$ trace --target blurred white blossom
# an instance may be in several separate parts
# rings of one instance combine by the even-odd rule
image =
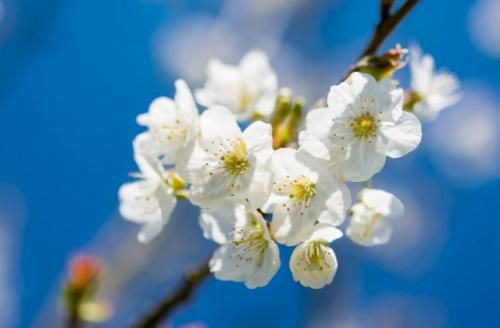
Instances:
[[[278,84],[276,75],[270,66],[269,60],[264,52],[254,50],[244,55],[238,66],[227,65],[216,59],[210,59],[206,70],[207,78],[204,88],[197,91],[196,96],[197,101],[202,105],[209,107],[216,105],[221,105],[227,107],[237,116],[238,120],[247,120],[253,117],[268,117],[274,108]]]
[[[354,242],[364,246],[373,246],[387,243],[391,237],[392,227],[388,219],[393,218],[397,218],[403,215],[404,211],[404,207],[400,200],[392,194],[380,189],[365,188],[357,195],[357,201],[350,210],[350,220],[346,233]]]
[[[411,103],[411,110],[420,120],[427,121],[435,120],[440,112],[444,109],[455,104],[461,97],[458,92],[459,82],[457,78],[453,75],[444,71],[440,72],[435,72],[434,58],[428,54],[422,54],[420,48],[414,46],[411,51],[411,56],[410,65],[412,78],[411,83],[411,89],[407,96],[407,102]]]
[[[143,226],[138,235],[139,242],[147,243],[157,236],[168,222],[176,203],[176,199],[174,187],[169,182],[168,172],[166,172],[160,162],[153,158],[141,155],[136,152],[135,157],[136,162],[141,172],[135,176],[140,180],[133,182],[124,184],[119,190],[120,204],[120,213],[126,219],[137,223]],[[134,142],[135,149],[139,148],[143,140],[150,137],[144,133],[137,136]]]
[[[458,183],[468,185],[481,183],[500,174],[498,163],[500,159],[500,132],[498,128],[500,124],[500,100],[496,95],[496,91],[477,83],[470,82],[464,89],[464,99],[451,111],[443,113],[442,118],[430,127],[428,141],[425,146],[431,150],[432,157],[443,173]]]

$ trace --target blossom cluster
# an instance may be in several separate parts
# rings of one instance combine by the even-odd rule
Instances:
[[[288,263],[294,280],[309,288],[321,288],[333,281],[338,265],[331,243],[343,236],[341,227],[347,217],[346,235],[357,244],[371,246],[387,243],[391,234],[390,220],[404,214],[403,204],[396,196],[381,189],[363,188],[353,203],[348,183],[368,181],[383,168],[387,158],[401,158],[415,149],[421,141],[421,121],[435,118],[439,111],[457,101],[457,80],[447,73],[434,73],[432,57],[415,50],[410,63],[413,79],[410,90],[405,92],[391,76],[379,79],[370,74],[355,71],[344,81],[331,87],[324,107],[310,109],[306,114],[302,130],[296,132],[295,142],[276,146],[277,132],[292,128],[286,117],[276,120],[280,95],[277,78],[266,55],[260,51],[252,51],[245,55],[237,66],[227,65],[213,58],[207,66],[207,82],[193,96],[186,82],[177,79],[174,99],[161,97],[153,101],[147,113],[138,116],[137,122],[148,129],[133,140],[134,154],[140,173],[134,174],[136,181],[124,184],[119,191],[121,213],[124,218],[143,225],[137,238],[145,244],[157,236],[167,224],[177,201],[186,199],[200,208],[199,224],[205,237],[219,244],[210,262],[210,271],[220,280],[243,282],[249,289],[267,285],[281,265],[279,245],[295,247]],[[197,103],[206,108],[199,111]]]

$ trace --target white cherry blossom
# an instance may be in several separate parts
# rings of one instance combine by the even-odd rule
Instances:
[[[175,191],[170,182],[173,177],[170,172],[164,170],[163,166],[157,159],[135,152],[135,159],[141,173],[133,175],[139,179],[135,182],[125,183],[119,190],[120,205],[119,210],[121,215],[126,219],[142,225],[142,227],[138,235],[138,240],[143,243],[147,243],[157,236],[168,222],[176,203]],[[145,133],[137,136],[134,142],[134,149],[137,150],[143,142],[149,142],[149,136]]]
[[[280,267],[279,249],[277,245],[272,239],[269,232],[267,223],[258,211],[249,209],[245,204],[225,204],[214,210],[208,211],[204,210],[200,217],[200,222],[204,231],[205,237],[210,238],[221,244],[214,254],[209,264],[210,270],[218,280],[243,282],[247,288],[255,288],[267,285]]]
[[[358,202],[350,209],[350,222],[348,227],[346,233],[354,242],[364,246],[373,246],[388,243],[392,232],[392,227],[388,219],[400,217],[404,214],[404,207],[400,200],[392,194],[382,190],[376,189],[365,188],[358,194]]]
[[[336,179],[330,172],[324,170],[324,161],[311,157],[307,153],[288,148],[282,148],[274,152],[271,162],[271,167],[273,174],[272,191],[268,200],[262,208],[264,212],[273,212],[273,218],[271,228],[274,238],[279,242],[291,246],[295,245],[305,240],[305,235],[316,222],[327,223],[333,225],[339,225],[343,222],[346,212],[350,205],[350,193],[347,187]]]
[[[420,48],[414,47],[411,51],[411,55],[410,66],[412,78],[411,83],[411,90],[408,95],[409,101],[413,103],[412,112],[416,114],[421,120],[428,121],[436,119],[440,111],[458,102],[461,96],[458,92],[459,86],[459,80],[453,75],[444,71],[440,72],[436,72],[434,68],[434,59],[431,55],[427,54],[422,55]]]
[[[172,164],[178,161],[179,167],[183,167],[191,150],[198,132],[198,111],[190,90],[185,81],[181,80],[175,81],[176,92],[174,100],[166,97],[159,97],[152,102],[147,113],[141,114],[137,117],[137,122],[141,125],[148,127],[147,137],[138,151],[149,156],[159,156],[164,164]]]
[[[190,200],[196,205],[204,207],[212,207],[223,201],[230,200],[247,200],[257,209],[267,198],[270,188],[270,175],[268,167],[269,159],[273,152],[272,147],[271,125],[261,122],[254,122],[242,132],[236,122],[234,115],[226,107],[216,106],[205,111],[200,118],[200,135],[187,165],[187,176],[191,186],[191,195]]]
[[[328,245],[333,241],[342,237],[342,233],[338,228],[323,224],[318,224],[311,229],[307,240],[302,243],[295,248],[291,256],[289,266],[294,280],[300,282],[303,286],[315,289],[319,289],[332,282],[337,270],[338,265],[334,250]]]
[[[357,182],[367,180],[382,169],[385,163],[386,156],[393,158],[399,158],[415,149],[421,141],[421,125],[417,118],[411,113],[403,111],[403,90],[395,87],[390,79],[376,81],[371,75],[355,72],[346,81],[331,87],[328,97],[328,108],[315,109],[309,112],[306,119],[306,128],[299,136],[300,146],[314,156],[328,160],[338,168],[339,173],[344,179]]]
[[[237,116],[238,120],[245,120],[255,117],[268,117],[273,110],[277,92],[278,85],[276,75],[270,66],[268,58],[264,52],[254,50],[243,56],[238,66],[227,65],[216,59],[211,59],[208,64],[207,71],[207,81],[203,89],[196,91],[196,100],[202,105],[209,107],[216,105],[222,105],[227,107]]]

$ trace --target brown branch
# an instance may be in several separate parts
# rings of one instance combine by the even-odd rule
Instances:
[[[395,29],[398,25],[415,6],[420,0],[407,0],[393,15],[382,14],[379,22],[376,27],[368,44],[358,59],[358,61],[366,56],[374,54],[385,40]],[[343,77],[341,81],[345,80],[354,70],[356,68],[350,68]]]
[[[148,312],[141,320],[132,326],[135,328],[152,328],[156,327],[175,309],[189,300],[197,287],[210,275],[208,260],[197,267],[193,269],[186,274],[182,283],[178,288],[176,292],[172,294],[168,294],[159,304]]]
[[[66,327],[69,328],[80,328],[83,326],[82,322],[79,317],[78,311],[70,311],[68,314],[67,323]]]

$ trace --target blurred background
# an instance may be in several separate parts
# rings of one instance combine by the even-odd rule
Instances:
[[[0,0],[0,327],[59,327],[63,319],[59,296],[69,258],[79,252],[91,252],[101,257],[106,267],[99,296],[113,305],[114,317],[99,327],[126,327],[176,285],[183,271],[207,257],[215,245],[202,239],[195,210],[187,204],[178,207],[168,227],[158,239],[145,247],[136,241],[137,226],[120,218],[118,211],[117,189],[136,168],[132,156],[131,139],[142,130],[135,123],[136,114],[146,111],[151,100],[160,95],[173,96],[173,81],[182,76],[195,88],[203,84],[205,63],[214,56],[235,64],[246,51],[256,48],[267,50],[281,83],[312,102],[324,95],[360,53],[378,19],[378,0],[255,0],[249,1],[187,0]],[[422,146],[405,158],[388,162],[383,172],[375,177],[374,184],[398,195],[406,205],[407,215],[396,223],[392,241],[387,245],[365,249],[346,238],[333,243],[340,265],[333,285],[315,292],[294,283],[287,267],[290,251],[283,251],[282,269],[267,287],[250,291],[240,284],[211,280],[204,284],[190,304],[178,311],[166,327],[476,327],[497,325],[500,294],[500,239],[494,232],[500,230],[499,200],[500,184],[500,0],[422,1],[384,45],[384,51],[399,41],[404,47],[416,42],[435,57],[438,66],[456,73],[462,82],[463,101],[443,112],[438,121],[425,125]],[[404,86],[408,83],[408,71],[397,72]]]

